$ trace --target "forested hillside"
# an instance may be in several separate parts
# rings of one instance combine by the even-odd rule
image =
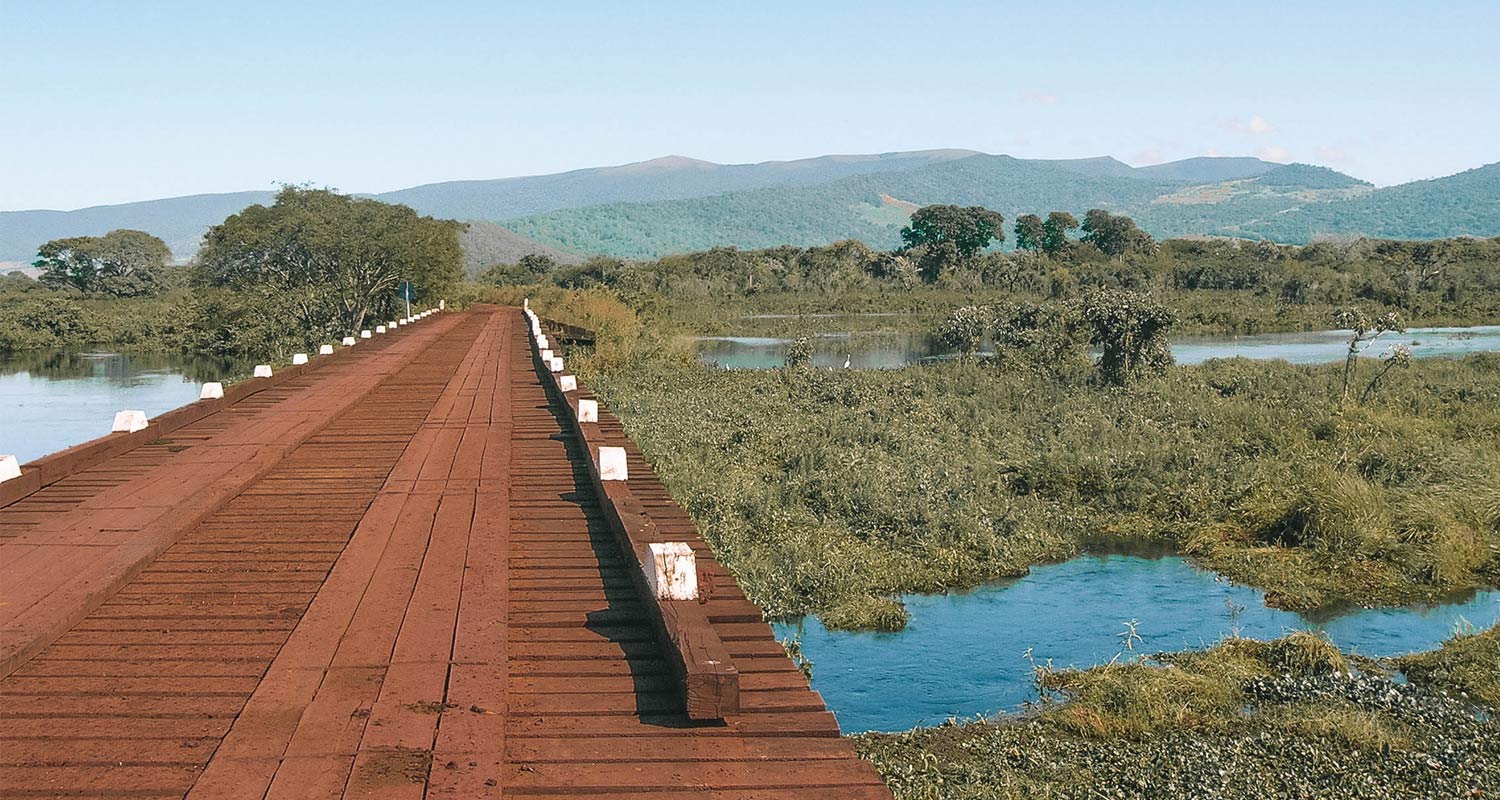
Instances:
[[[780,244],[815,245],[856,238],[881,249],[895,245],[906,215],[917,206],[939,203],[982,205],[1012,218],[1025,213],[1100,208],[1130,215],[1154,236],[1221,235],[1302,244],[1327,235],[1414,239],[1500,235],[1500,164],[1444,178],[1382,189],[1330,169],[1301,164],[1271,165],[1252,159],[1196,159],[1173,170],[1140,169],[1123,176],[1114,165],[1100,160],[1064,162],[1030,161],[1001,156],[981,155],[902,171],[857,176],[815,186],[767,189],[668,202],[618,204],[556,211],[501,223],[533,239],[578,252],[642,258],[723,246],[755,248]],[[1209,184],[1170,179],[1172,174],[1237,176]]]
[[[728,165],[675,156],[625,165],[522,178],[430,184],[373,196],[443,219],[499,221],[509,233],[485,226],[466,238],[473,270],[535,252],[561,261],[597,253],[636,259],[724,246],[820,245],[854,237],[876,247],[891,247],[911,210],[927,204],[984,205],[1013,219],[1020,214],[1098,208],[1129,214],[1154,236],[1223,235],[1301,244],[1326,235],[1362,235],[1405,239],[1500,235],[1500,164],[1452,176],[1381,189],[1332,169],[1301,164],[1279,165],[1253,158],[1198,158],[1138,168],[1108,157],[1058,160],[1029,160],[962,150],[934,150]],[[0,212],[0,262],[31,263],[40,244],[53,239],[127,229],[146,231],[166,241],[178,261],[192,258],[207,227],[251,204],[270,200],[270,192],[241,192],[176,198],[78,210]]]

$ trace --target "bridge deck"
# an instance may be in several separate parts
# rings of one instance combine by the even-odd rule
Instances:
[[[839,737],[836,723],[761,620],[606,412],[599,428],[630,450],[631,487],[661,529],[693,543],[717,587],[705,610],[740,672],[740,711],[712,724],[690,722],[629,572],[634,564],[608,530],[583,451],[533,369],[525,325],[515,310],[480,310],[434,317],[0,507],[0,624],[7,676],[0,680],[0,797],[78,796],[228,798],[337,797],[562,797],[889,798],[874,771]]]

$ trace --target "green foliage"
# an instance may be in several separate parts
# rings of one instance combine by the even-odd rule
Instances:
[[[1062,211],[1052,211],[1043,224],[1043,232],[1041,242],[1041,249],[1049,254],[1055,254],[1065,250],[1069,243],[1068,231],[1078,229],[1080,224],[1073,215]]]
[[[1042,249],[1046,236],[1046,228],[1041,218],[1034,214],[1028,214],[1018,217],[1014,229],[1016,250],[1024,250],[1037,251]]]
[[[993,241],[1004,241],[1004,216],[979,206],[963,207],[949,205],[933,205],[920,208],[911,215],[909,225],[901,230],[901,237],[907,248],[951,242],[961,258],[970,258],[990,246]]]
[[[836,630],[897,631],[904,629],[910,617],[903,604],[890,598],[864,596],[847,598],[822,614],[822,621],[827,628]]]
[[[204,285],[251,293],[289,314],[285,321],[300,330],[330,335],[360,329],[367,318],[388,319],[398,307],[396,290],[403,281],[414,284],[417,298],[436,298],[452,288],[461,275],[460,223],[419,216],[410,208],[336,194],[330,191],[285,187],[271,206],[253,205],[208,231],[199,255],[198,278]]]
[[[145,232],[133,230],[114,230],[101,237],[74,237],[50,241],[39,248],[34,266],[43,270],[40,281],[44,285],[52,289],[70,288],[88,294],[99,294],[120,297],[131,297],[157,294],[162,288],[161,271],[172,255],[162,240]]]
[[[1164,371],[1173,361],[1167,334],[1175,320],[1175,315],[1163,305],[1142,294],[1112,289],[1098,289],[1087,294],[1080,304],[1080,316],[1091,329],[1090,343],[1100,349],[1099,371],[1102,379],[1110,384],[1121,386]]]
[[[939,327],[937,333],[939,339],[947,346],[960,352],[964,358],[971,358],[981,345],[992,323],[990,309],[978,306],[964,306],[957,309],[947,317]]]
[[[812,360],[813,350],[811,342],[807,336],[795,338],[788,346],[784,359],[784,367],[790,370],[806,370],[812,368]]]
[[[1121,215],[1114,215],[1100,209],[1091,209],[1086,213],[1081,228],[1083,233],[1082,240],[1094,245],[1104,254],[1111,257],[1119,257],[1129,252],[1151,253],[1155,248],[1154,240],[1146,233],[1138,228],[1131,218]]]
[[[558,271],[559,263],[549,255],[531,253],[522,256],[513,264],[497,264],[480,274],[478,279],[482,282],[497,285],[530,285],[540,283],[549,278]]]
[[[993,242],[1004,241],[1004,216],[979,206],[963,207],[951,205],[932,205],[918,209],[910,216],[910,224],[900,232],[905,252],[913,255],[923,279],[930,284],[936,282],[945,270],[954,268],[971,260]]]

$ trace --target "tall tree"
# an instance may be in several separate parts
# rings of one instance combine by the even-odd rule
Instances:
[[[1068,244],[1068,231],[1079,228],[1079,222],[1071,213],[1060,211],[1052,211],[1043,224],[1042,250],[1049,254],[1055,254],[1066,248]]]
[[[1004,241],[1004,218],[1001,214],[979,206],[963,207],[952,205],[930,205],[918,209],[911,216],[909,225],[901,230],[900,234],[906,247],[917,257],[920,275],[928,282],[936,281],[943,269],[969,260],[992,243]]]
[[[1045,236],[1045,225],[1041,218],[1034,214],[1026,214],[1017,218],[1014,228],[1017,249],[1036,251],[1042,249]]]
[[[951,243],[961,258],[970,258],[994,242],[1004,241],[1004,218],[1001,214],[979,206],[963,207],[952,205],[931,205],[920,208],[912,214],[909,225],[901,230],[901,236],[907,247]]]
[[[34,266],[43,270],[40,280],[51,289],[70,287],[83,292],[125,297],[156,294],[161,288],[161,271],[170,258],[170,250],[161,239],[143,231],[122,229],[111,231],[101,237],[74,237],[50,241],[40,247]]]
[[[1155,242],[1148,234],[1139,229],[1132,218],[1122,215],[1114,215],[1100,209],[1093,209],[1088,211],[1082,224],[1083,240],[1092,243],[1103,253],[1112,257],[1118,257],[1128,252],[1149,252],[1155,249]]]
[[[332,191],[283,187],[272,206],[253,205],[209,230],[199,254],[197,277],[201,283],[276,296],[279,305],[290,305],[304,330],[330,333],[360,329],[368,316],[386,317],[396,312],[398,285],[410,282],[417,298],[436,298],[459,280],[463,264],[459,238],[463,223],[420,216],[408,207],[342,195]]]

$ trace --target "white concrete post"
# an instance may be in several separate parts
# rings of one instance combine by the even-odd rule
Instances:
[[[562,358],[554,356],[550,360],[550,371],[554,373],[561,373],[564,369],[564,362]]]
[[[372,333],[369,329],[365,329],[360,332],[360,339],[369,339],[372,337]]]
[[[598,423],[598,404],[597,400],[585,399],[580,399],[578,402],[577,419],[581,423],[587,422]]]
[[[445,310],[446,305],[446,301],[444,300],[440,300],[439,305],[439,310]]]
[[[625,448],[603,446],[599,448],[598,467],[601,480],[613,480],[624,481],[628,480],[628,468]]]
[[[319,349],[319,355],[331,355],[334,351],[334,346],[330,344],[322,344]]]
[[[553,351],[549,349],[541,349],[539,354],[540,358],[544,364],[548,364],[553,356]]]
[[[21,477],[21,472],[18,460],[15,455],[0,455],[0,482],[6,481]]]
[[[529,297],[523,299],[523,309],[529,310]]]
[[[258,365],[254,368],[253,377],[258,378],[268,378],[273,375],[271,365],[263,364],[262,365]]]
[[[131,433],[147,428],[147,418],[144,412],[139,410],[125,410],[117,413],[114,418],[112,425],[111,432],[122,432]]]
[[[576,377],[572,375],[564,375],[560,377],[560,387],[562,392],[572,392],[577,391],[577,384]]]
[[[291,363],[295,366],[300,365],[304,365],[308,363],[309,359],[307,353],[298,353],[293,355]]]
[[[538,334],[536,335],[538,346],[539,348],[544,349],[550,348],[550,341],[546,335],[542,334]]]
[[[375,334],[382,334],[386,333],[387,329],[386,325],[377,325],[374,329]]]
[[[222,382],[205,382],[200,391],[200,400],[217,399],[221,399],[225,396]]]
[[[648,584],[657,599],[670,600],[696,600],[698,596],[695,555],[687,542],[654,542],[649,544],[651,563],[643,565]]]
[[[353,346],[357,343],[353,336],[347,336],[343,338],[342,343],[343,346]]]
[[[398,325],[398,321],[392,320],[387,323],[387,329],[395,329]]]

